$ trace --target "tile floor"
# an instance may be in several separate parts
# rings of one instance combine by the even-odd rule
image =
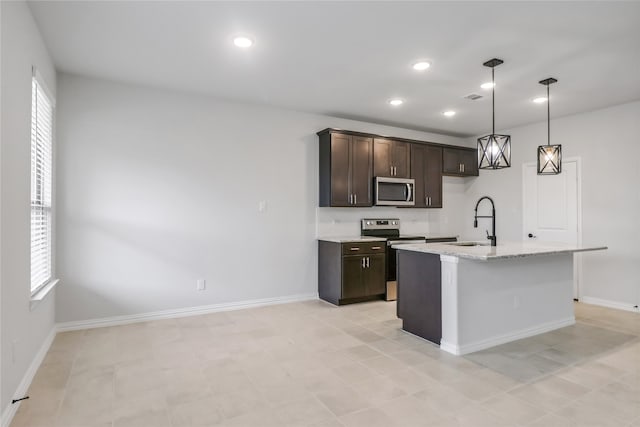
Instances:
[[[337,308],[319,301],[297,303],[58,334],[30,388],[30,399],[22,404],[11,426],[117,427],[208,426],[365,426],[369,427],[456,426],[627,426],[640,427],[640,315],[576,303],[577,325],[462,357],[448,355],[433,345],[402,332],[395,316],[395,304],[381,301]]]

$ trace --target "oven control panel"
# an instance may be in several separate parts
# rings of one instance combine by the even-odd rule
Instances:
[[[361,230],[378,230],[383,229],[387,230],[389,229],[396,230],[400,229],[400,219],[361,219]]]

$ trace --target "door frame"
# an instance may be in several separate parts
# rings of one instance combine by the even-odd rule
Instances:
[[[577,245],[582,246],[582,164],[581,157],[570,157],[561,159],[563,163],[576,163],[576,186],[577,216],[576,220],[577,228]],[[574,299],[580,300],[582,296],[580,284],[582,280],[582,255],[579,253],[574,253],[573,278]],[[522,169],[522,231],[523,241],[526,234],[525,212],[524,210],[526,195],[525,188],[527,167],[537,167],[537,162],[524,162]]]

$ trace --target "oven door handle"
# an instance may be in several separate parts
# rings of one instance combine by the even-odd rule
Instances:
[[[427,241],[424,239],[417,239],[413,240],[388,240],[386,245],[390,246],[398,244],[413,244],[424,243]]]

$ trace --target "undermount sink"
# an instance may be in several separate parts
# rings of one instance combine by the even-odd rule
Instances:
[[[489,243],[479,242],[453,242],[448,244],[458,246],[470,246],[468,247],[475,246],[489,246]]]

